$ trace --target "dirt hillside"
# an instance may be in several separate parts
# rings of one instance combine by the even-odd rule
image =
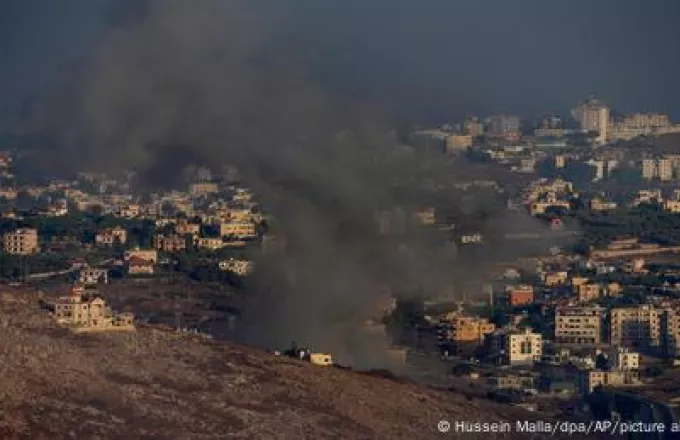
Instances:
[[[468,399],[463,396],[421,388],[416,385],[330,367],[319,367],[246,348],[157,328],[141,327],[133,334],[75,335],[55,325],[50,315],[37,307],[37,299],[13,292],[0,294],[0,439],[197,439],[247,438],[270,439],[310,438],[397,439],[457,438],[454,434],[441,435],[435,428],[439,420],[493,421],[525,419],[531,414],[517,408]],[[489,437],[466,434],[464,438]]]

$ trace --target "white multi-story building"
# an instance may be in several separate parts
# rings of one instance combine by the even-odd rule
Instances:
[[[488,335],[490,354],[499,356],[505,363],[511,365],[533,365],[542,356],[542,335],[538,333],[533,333],[529,328],[522,331],[502,330]]]

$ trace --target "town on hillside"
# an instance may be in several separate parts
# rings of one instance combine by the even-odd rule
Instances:
[[[414,128],[406,141],[408,148],[433,153],[438,160],[465,163],[469,174],[459,178],[451,189],[462,202],[488,200],[495,203],[485,214],[422,203],[417,207],[376,208],[373,219],[378,236],[399,237],[413,223],[453,249],[460,260],[478,261],[484,270],[463,286],[415,297],[388,290],[379,294],[362,331],[390,338],[389,369],[400,370],[421,383],[575,420],[630,418],[651,408],[666,421],[675,420],[680,378],[680,144],[679,126],[660,114],[614,115],[603,102],[590,98],[574,108],[571,117],[546,116],[533,123],[514,116],[471,117],[462,122],[432,129]],[[0,157],[0,198],[2,246],[0,278],[5,285],[22,286],[39,296],[41,309],[54,317],[55,323],[76,332],[134,332],[138,326],[161,324],[217,338],[226,337],[239,321],[239,305],[249,294],[249,281],[258,274],[257,258],[286,248],[285,234],[275,229],[275,219],[233,168],[216,171],[201,166],[188,166],[186,189],[151,192],[134,187],[134,174],[111,176],[83,171],[70,179],[30,182],[15,173],[14,164],[27,158],[9,149]],[[335,353],[325,347],[307,347],[307,340],[300,346],[271,348],[275,353],[324,366],[353,367],[336,363]],[[488,226],[495,217],[504,219],[502,228]],[[477,166],[488,167],[492,171],[474,176]],[[504,249],[526,249],[521,257]]]

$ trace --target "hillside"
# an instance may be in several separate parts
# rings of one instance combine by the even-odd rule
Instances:
[[[463,396],[421,388],[416,385],[330,367],[316,367],[294,360],[269,355],[255,350],[149,327],[141,327],[136,334],[75,335],[55,326],[47,313],[38,310],[37,301],[27,299],[26,294],[6,291],[0,297],[0,439],[119,439],[320,438],[443,438],[434,428],[440,419],[511,421],[528,418],[529,414],[517,408],[468,399]]]

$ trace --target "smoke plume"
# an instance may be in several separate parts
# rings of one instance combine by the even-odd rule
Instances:
[[[265,210],[272,212],[274,233],[286,243],[285,249],[263,254],[256,263],[258,276],[251,289],[237,337],[246,342],[271,348],[285,346],[293,340],[333,354],[341,361],[360,366],[379,366],[385,364],[384,351],[390,344],[383,336],[367,336],[361,326],[374,315],[374,304],[383,294],[437,296],[451,293],[454,287],[481,277],[503,252],[462,261],[455,247],[444,236],[422,229],[409,214],[419,207],[435,206],[439,213],[463,210],[465,202],[452,186],[456,181],[485,177],[486,169],[465,168],[440,154],[423,153],[401,145],[392,125],[375,105],[332,95],[324,86],[309,79],[304,64],[304,49],[280,43],[290,23],[285,9],[275,2],[151,0],[133,14],[124,14],[104,36],[68,94],[68,107],[62,100],[59,115],[49,114],[61,133],[59,155],[80,168],[85,165],[112,172],[133,167],[149,185],[170,185],[188,162],[217,169],[225,163],[236,166],[245,184],[254,189]],[[397,237],[378,234],[376,211],[402,209],[404,229]],[[474,226],[490,235],[504,230],[503,220],[478,218]]]

